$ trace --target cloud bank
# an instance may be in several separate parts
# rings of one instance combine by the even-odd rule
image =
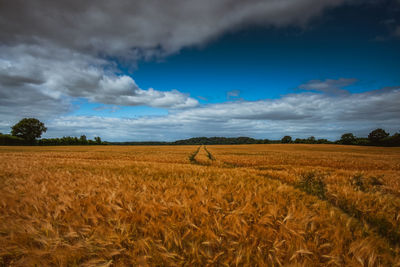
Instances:
[[[44,48],[36,45],[20,45],[12,47],[0,47],[0,86],[1,90],[0,111],[3,117],[7,114],[19,116],[27,116],[30,109],[32,115],[43,117],[41,113],[55,115],[64,113],[70,109],[69,101],[73,98],[85,98],[92,102],[129,106],[147,105],[153,107],[162,107],[171,109],[193,107],[198,105],[198,101],[176,90],[168,91],[159,91],[152,88],[145,90],[141,89],[130,76],[118,74],[114,66],[107,61],[65,49],[49,47]],[[26,108],[26,112],[15,112],[21,108]]]
[[[372,130],[378,127],[382,127],[392,133],[399,131],[400,119],[400,87],[395,88],[387,88],[358,94],[338,95],[334,96],[325,94],[308,92],[287,95],[279,99],[269,100],[229,102],[196,107],[184,110],[177,110],[165,116],[160,116],[132,118],[110,118],[77,116],[66,116],[57,118],[48,123],[49,131],[56,137],[64,134],[79,135],[85,133],[92,136],[99,135],[108,140],[173,140],[198,136],[249,136],[259,138],[274,138],[278,139],[287,134],[297,137],[308,137],[313,134],[318,138],[324,138],[335,139],[345,132],[352,132],[359,136],[365,136]]]

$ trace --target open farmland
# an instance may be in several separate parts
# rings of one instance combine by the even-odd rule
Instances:
[[[238,145],[234,146],[151,146],[0,147],[0,265],[11,266],[55,265],[60,266],[124,266],[128,265],[155,266],[235,266],[395,266],[400,264],[400,148],[361,147],[328,145]]]

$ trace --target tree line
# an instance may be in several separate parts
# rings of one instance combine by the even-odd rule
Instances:
[[[43,133],[47,131],[45,124],[34,118],[24,118],[18,122],[18,123],[11,127],[11,134],[4,134],[0,133],[0,145],[46,145],[50,146],[55,145],[101,145],[106,143],[102,141],[100,137],[94,137],[94,140],[87,139],[86,135],[82,135],[79,137],[72,137],[68,136],[60,138],[45,138],[39,139]]]
[[[370,132],[367,138],[363,137],[357,137],[352,133],[347,133],[343,134],[339,140],[331,142],[326,139],[316,139],[312,136],[306,139],[300,139],[298,138],[293,141],[291,136],[285,136],[281,139],[281,143],[294,143],[317,144],[330,144],[355,145],[378,146],[400,146],[400,133],[396,133],[391,135],[383,129],[379,128]]]
[[[157,142],[153,141],[147,142],[111,142],[108,144],[119,145],[221,145],[244,144],[331,144],[354,145],[381,146],[400,146],[400,133],[396,133],[391,136],[382,129],[376,129],[369,134],[367,138],[357,137],[350,133],[343,134],[339,140],[335,141],[330,141],[326,139],[318,139],[313,136],[304,139],[298,138],[294,139],[290,136],[285,136],[280,140],[258,139],[247,137],[225,138],[227,137],[199,137],[175,141],[173,142]]]
[[[313,136],[304,139],[298,138],[294,139],[288,135],[279,140],[260,139],[256,139],[248,137],[237,137],[233,138],[221,137],[198,137],[170,142],[159,142],[155,141],[137,142],[103,142],[100,137],[95,137],[94,140],[89,140],[84,134],[79,137],[46,138],[38,139],[47,129],[43,123],[34,118],[24,118],[15,125],[11,127],[11,134],[0,134],[0,145],[42,145],[46,146],[65,145],[104,145],[108,144],[115,145],[213,145],[252,144],[288,144],[292,143],[297,144],[331,144],[354,145],[381,146],[400,146],[400,133],[396,133],[391,135],[384,130],[379,128],[370,132],[367,138],[361,137],[357,137],[352,133],[344,133],[338,141],[330,141],[326,139],[318,139]]]
[[[69,145],[102,145],[107,144],[107,142],[103,142],[100,137],[94,137],[94,140],[87,139],[85,135],[78,137],[65,136],[60,138],[44,138],[36,140],[27,140],[20,137],[13,136],[9,134],[4,134],[0,133],[0,145],[41,145],[46,146]]]

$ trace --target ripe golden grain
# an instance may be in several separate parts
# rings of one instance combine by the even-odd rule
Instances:
[[[101,146],[97,147],[0,147],[0,265],[13,266],[53,265],[60,266],[124,266],[128,265],[151,266],[233,266],[399,266],[399,245],[395,241],[399,232],[400,188],[400,149],[325,145],[244,145],[240,146],[202,146],[194,157],[190,158],[199,147],[194,146],[128,147]],[[297,185],[310,173],[322,181],[326,187],[323,195],[313,195]]]

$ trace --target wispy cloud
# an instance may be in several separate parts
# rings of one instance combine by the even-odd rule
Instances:
[[[103,105],[101,106],[96,107],[92,110],[98,111],[102,111],[107,110],[112,113],[117,112],[115,111],[120,110],[120,107],[118,106],[112,105],[114,106],[107,106]]]
[[[317,80],[312,80],[306,83],[299,86],[299,89],[308,90],[326,93],[327,94],[348,94],[348,91],[342,88],[354,84],[358,80],[354,78],[341,78],[336,80],[335,79]]]
[[[227,99],[232,99],[232,98],[234,99],[239,97],[240,95],[240,90],[230,90],[232,91],[228,91],[227,94]]]

